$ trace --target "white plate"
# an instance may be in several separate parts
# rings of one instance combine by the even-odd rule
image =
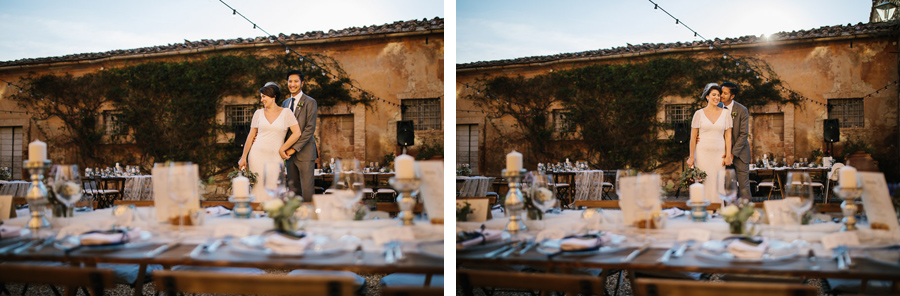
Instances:
[[[264,246],[267,235],[252,235],[240,239],[228,246],[238,252],[257,255],[284,256],[294,256],[315,255],[332,254],[346,251],[346,241],[342,240],[333,240],[326,236],[311,235],[314,241],[303,252],[292,254],[279,254]]]
[[[137,237],[130,237],[128,242],[118,244],[88,245],[80,246],[80,238],[76,236],[70,236],[55,242],[54,245],[57,249],[64,250],[79,246],[79,251],[100,251],[124,249],[135,248],[139,248],[155,244],[151,240],[153,236],[151,232],[147,231],[137,231]]]
[[[558,254],[561,256],[585,256],[608,253],[614,253],[628,248],[624,244],[627,239],[625,236],[612,234],[606,234],[612,236],[611,242],[604,245],[597,249],[570,251],[560,251],[560,244],[562,240],[546,240],[540,243],[536,248],[537,251],[545,255]]]
[[[431,242],[420,242],[417,247],[420,254],[421,254],[438,259],[444,259],[444,246],[443,241],[433,241]]]
[[[480,250],[494,248],[499,247],[503,245],[508,243],[511,238],[511,234],[504,232],[501,237],[501,239],[496,241],[483,244],[473,245],[468,247],[462,248],[457,243],[457,249],[456,247],[457,252],[467,252]]]
[[[795,258],[798,252],[797,248],[790,243],[778,240],[769,239],[768,242],[769,245],[762,257],[763,258],[737,258],[727,250],[727,244],[733,239],[727,239],[723,240],[710,240],[700,245],[696,252],[700,256],[712,259],[734,262],[746,262],[753,263],[782,261]]]

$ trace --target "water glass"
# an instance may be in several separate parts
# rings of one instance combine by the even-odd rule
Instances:
[[[362,199],[365,187],[365,180],[363,171],[357,159],[336,160],[336,170],[334,174],[335,178],[335,190],[334,194],[342,201],[348,210],[351,210],[354,204],[359,202]]]
[[[803,171],[792,171],[787,173],[787,177],[785,183],[785,201],[797,217],[797,240],[800,241],[800,227],[803,215],[813,207],[813,192],[811,184],[811,179],[808,173]]]
[[[634,176],[636,175],[636,171],[631,169],[620,169],[622,170],[618,170],[617,169],[615,183],[616,181],[615,187],[617,198],[621,198],[622,195],[620,183],[619,183],[621,178],[624,177]]]
[[[545,213],[549,210],[553,208],[557,201],[555,184],[551,177],[538,171],[532,171],[531,174],[532,177],[530,187],[527,187],[530,194],[532,203],[541,211],[543,217],[542,222],[546,220]],[[547,224],[545,222],[541,224]]]
[[[264,165],[264,169],[262,177],[262,182],[265,192],[269,195],[269,199],[282,198],[282,194],[287,191],[287,184],[286,169],[283,161],[276,161],[274,162],[268,162]]]
[[[738,190],[738,186],[736,173],[734,169],[723,169],[718,170],[717,181],[717,192],[720,198],[725,201],[729,204],[733,204],[736,198]]]
[[[81,176],[77,165],[64,165],[55,165],[52,184],[56,198],[68,208],[72,208],[81,198],[83,194]]]

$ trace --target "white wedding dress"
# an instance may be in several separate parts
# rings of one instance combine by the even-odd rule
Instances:
[[[724,109],[715,121],[709,119],[702,109],[695,112],[692,121],[691,128],[699,128],[698,137],[699,141],[695,149],[695,158],[694,163],[697,168],[707,173],[707,178],[703,181],[705,198],[712,203],[722,203],[722,199],[718,196],[717,189],[717,175],[720,169],[724,168],[723,164],[725,152],[725,140],[724,135],[725,131],[733,126],[733,122],[729,115],[731,113]]]
[[[276,163],[284,161],[279,154],[279,149],[284,143],[287,132],[290,126],[299,124],[293,113],[287,108],[283,108],[279,116],[269,123],[264,114],[264,109],[257,110],[254,114],[251,123],[251,128],[258,128],[256,138],[251,147],[248,157],[248,164],[250,171],[258,174],[256,183],[253,187],[251,192],[255,198],[255,201],[265,201],[271,199],[264,189],[262,185],[265,167],[266,163],[272,162]]]

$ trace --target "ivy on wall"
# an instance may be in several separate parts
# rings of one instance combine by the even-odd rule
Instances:
[[[493,139],[497,142],[486,145],[495,149],[509,149],[510,143],[525,146],[534,162],[555,162],[565,158],[588,160],[594,167],[613,168],[631,167],[644,171],[651,171],[673,163],[680,163],[687,155],[687,147],[671,140],[659,141],[657,136],[671,126],[657,118],[658,111],[663,110],[662,98],[674,96],[694,98],[692,111],[701,108],[705,101],[699,98],[705,85],[710,82],[732,81],[742,86],[741,93],[736,100],[748,107],[773,103],[798,105],[801,99],[794,94],[780,91],[782,82],[777,79],[763,80],[730,60],[713,58],[699,59],[686,57],[653,59],[637,63],[593,65],[548,73],[528,78],[499,76],[478,79],[479,91],[464,96],[485,112],[497,128],[497,119],[508,117],[515,120],[515,125],[510,130],[498,128],[500,135]],[[565,130],[555,132],[552,120],[554,106],[558,106],[572,126]],[[744,57],[744,61],[764,73],[771,73],[770,77],[777,77],[764,61]]]
[[[217,112],[223,109],[222,102],[225,96],[252,97],[258,105],[258,89],[270,80],[280,84],[283,95],[287,93],[285,73],[290,69],[301,69],[305,75],[304,92],[316,99],[319,106],[331,106],[342,103],[370,105],[372,101],[371,93],[343,86],[351,81],[338,63],[329,57],[312,54],[306,57],[327,68],[338,76],[324,76],[322,69],[288,55],[266,56],[240,54],[210,56],[203,59],[171,62],[149,62],[91,73],[81,76],[47,74],[22,78],[24,91],[11,97],[23,107],[35,112],[39,122],[54,118],[60,118],[68,133],[48,140],[57,145],[76,145],[80,164],[86,166],[105,166],[130,157],[121,153],[98,153],[105,145],[102,141],[104,127],[99,121],[101,108],[110,103],[121,115],[118,120],[130,129],[127,135],[111,136],[110,142],[127,143],[142,154],[140,162],[146,169],[154,162],[175,161],[190,161],[200,164],[203,178],[232,169],[242,151],[233,145],[217,145],[217,136],[232,129],[216,121]]]

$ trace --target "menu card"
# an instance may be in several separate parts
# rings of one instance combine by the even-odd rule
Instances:
[[[788,204],[783,200],[770,200],[764,201],[764,207],[769,226],[770,225],[798,225],[799,223]]]
[[[158,222],[169,222],[171,217],[177,217],[180,206],[169,197],[169,186],[168,182],[169,166],[158,163],[151,169],[153,190],[153,198]],[[184,207],[184,215],[199,210],[200,206],[199,201],[199,194],[189,198]],[[191,164],[192,178],[199,181],[198,164]]]
[[[417,174],[421,179],[421,183],[419,191],[419,196],[424,204],[424,208],[430,220],[434,221],[443,221],[444,215],[443,170],[443,161],[416,161],[416,168]]]
[[[344,203],[335,195],[338,194],[353,194],[350,192],[344,192],[341,190],[331,194],[313,194],[313,202],[316,209],[317,217],[318,221],[347,221],[352,220],[347,211]]]
[[[635,222],[649,219],[648,213],[638,206],[637,199],[639,198],[650,201],[655,203],[649,214],[661,212],[660,195],[660,180],[659,175],[655,174],[646,175],[631,177],[621,177],[619,183],[621,187],[620,191],[622,195],[619,202],[622,212],[623,220],[624,225],[633,225]],[[640,177],[640,184],[637,183]]]
[[[12,203],[13,197],[12,195],[2,195],[0,198],[0,221],[4,221],[9,219],[14,211],[14,207],[12,207]]]
[[[869,222],[870,227],[874,230],[880,230],[887,231],[892,238],[896,239],[900,238],[900,223],[897,218],[895,209],[892,203],[883,173],[877,172],[859,172],[861,178],[863,183],[863,191],[862,198],[863,206]]]

